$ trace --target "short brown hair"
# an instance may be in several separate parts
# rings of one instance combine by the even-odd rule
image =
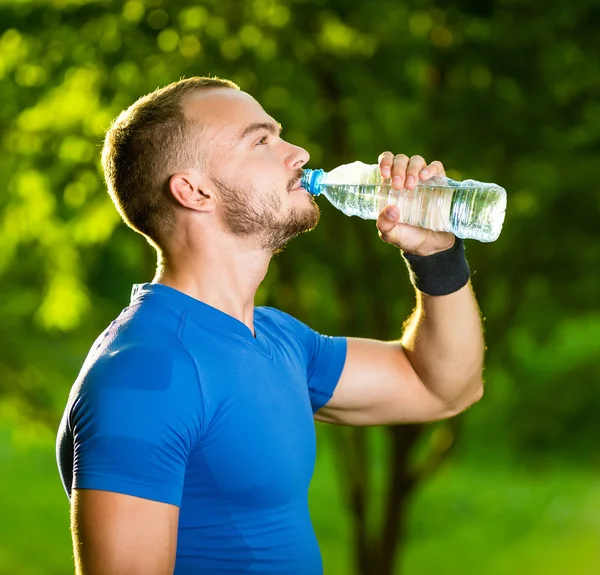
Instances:
[[[107,132],[102,153],[102,165],[109,193],[118,211],[127,225],[144,236],[158,249],[166,237],[172,233],[174,226],[174,217],[165,192],[169,177],[179,170],[199,165],[201,153],[198,131],[185,116],[182,103],[185,96],[195,91],[213,88],[230,88],[240,90],[236,84],[228,80],[215,77],[193,77],[174,82],[139,99],[116,118]]]

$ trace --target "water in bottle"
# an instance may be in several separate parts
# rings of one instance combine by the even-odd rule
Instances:
[[[484,242],[496,241],[501,231],[506,211],[506,191],[496,184],[480,182],[474,180],[456,181],[443,176],[434,177],[424,182],[420,181],[414,190],[396,190],[392,188],[391,179],[382,179],[378,165],[367,165],[360,161],[340,166],[330,171],[304,169],[301,186],[315,196],[324,195],[337,209],[350,216],[356,215],[364,219],[376,219],[381,211],[390,203],[399,207],[401,222],[433,230],[450,232],[463,239],[474,239]]]

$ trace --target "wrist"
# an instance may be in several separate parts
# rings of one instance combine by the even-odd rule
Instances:
[[[435,241],[432,241],[431,238],[427,238],[421,245],[411,250],[402,250],[403,254],[422,256],[430,256],[450,249],[454,246],[457,239],[455,235],[447,232],[438,232],[432,235],[436,235]]]
[[[455,238],[455,242],[450,248],[427,255],[410,254],[403,252],[403,256],[409,270],[411,282],[418,290],[427,295],[440,296],[456,292],[467,284],[470,278],[470,271],[464,251],[464,244],[461,238]]]

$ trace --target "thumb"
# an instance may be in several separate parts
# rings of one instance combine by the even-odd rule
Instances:
[[[389,242],[395,240],[393,231],[397,226],[400,214],[398,208],[395,206],[390,205],[381,211],[377,220],[377,227],[383,240]]]

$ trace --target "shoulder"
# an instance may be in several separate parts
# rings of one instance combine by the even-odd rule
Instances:
[[[123,386],[131,388],[160,390],[166,388],[183,375],[194,378],[195,367],[178,336],[179,327],[184,318],[173,310],[153,306],[149,303],[128,307],[105,329],[92,346],[79,375],[78,381],[91,391],[99,385],[108,387]]]
[[[67,406],[69,425],[82,441],[87,437],[97,434],[109,436],[136,437],[155,443],[161,433],[167,437],[176,429],[190,446],[199,435],[204,413],[204,404],[197,370],[195,365],[178,339],[176,330],[164,330],[134,321],[117,321],[109,326],[100,342],[95,344],[96,349],[92,349],[71,390]]]

